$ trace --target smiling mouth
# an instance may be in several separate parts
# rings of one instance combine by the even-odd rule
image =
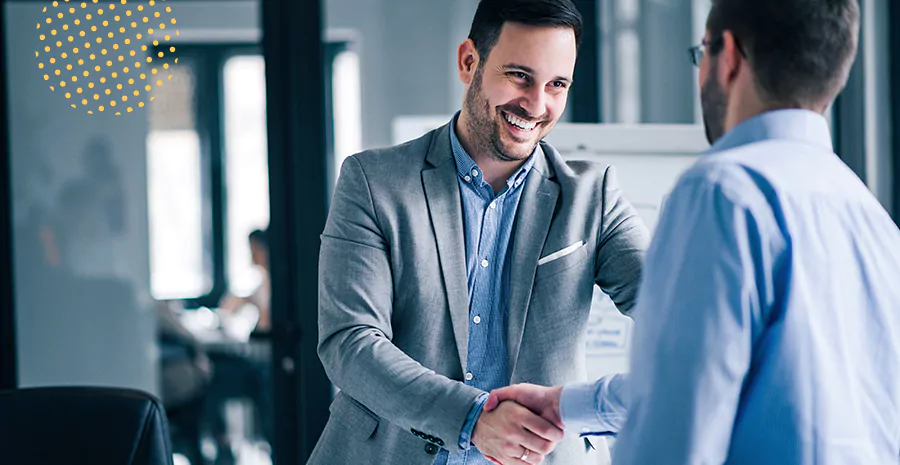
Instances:
[[[508,124],[510,126],[520,132],[529,132],[533,130],[537,127],[538,123],[536,122],[529,122],[519,118],[505,111],[501,111],[502,115]]]

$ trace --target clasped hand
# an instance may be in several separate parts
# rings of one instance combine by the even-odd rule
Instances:
[[[473,433],[472,441],[491,462],[502,465],[513,464],[540,464],[563,438],[563,426],[559,412],[559,400],[561,387],[546,387],[528,384],[519,384],[492,391],[481,415],[476,423]]]

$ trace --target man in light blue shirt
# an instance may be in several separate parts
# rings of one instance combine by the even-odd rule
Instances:
[[[719,0],[714,3],[702,45],[691,49],[693,62],[699,66],[704,118],[712,149],[680,178],[666,203],[645,263],[645,272],[635,312],[635,329],[630,376],[611,376],[589,385],[549,388],[521,385],[494,392],[485,408],[489,411],[498,400],[514,399],[575,434],[619,433],[614,453],[615,464],[886,464],[900,461],[900,231],[866,187],[833,152],[828,123],[822,114],[845,84],[857,47],[860,11],[855,0]]]

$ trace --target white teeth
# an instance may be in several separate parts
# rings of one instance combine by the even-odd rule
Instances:
[[[533,130],[537,124],[533,122],[529,123],[515,117],[508,113],[504,113],[505,117],[506,117],[507,121],[521,129],[526,130]]]

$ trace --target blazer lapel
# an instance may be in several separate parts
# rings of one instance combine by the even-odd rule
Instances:
[[[465,256],[464,222],[456,167],[450,147],[449,124],[435,132],[426,160],[433,166],[422,171],[422,179],[432,226],[436,236],[440,265],[459,357],[464,372],[467,363],[468,337],[468,295]]]
[[[528,176],[517,211],[512,240],[509,289],[508,351],[510,376],[514,372],[521,344],[538,261],[549,231],[560,189],[559,185],[550,179],[553,175],[552,169],[548,163],[542,150],[537,150],[535,164]]]

